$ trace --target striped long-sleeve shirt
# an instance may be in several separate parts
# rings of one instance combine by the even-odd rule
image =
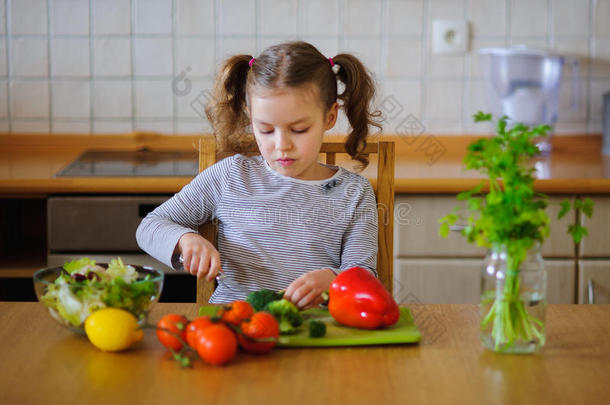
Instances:
[[[327,166],[337,171],[332,177],[324,180],[302,180],[283,176],[272,169],[261,156],[251,157],[235,155],[215,164],[202,172],[180,191],[144,218],[137,231],[136,236],[139,246],[150,255],[176,269],[180,267],[174,251],[180,237],[186,233],[196,231],[199,225],[210,220],[218,220],[217,248],[221,256],[221,267],[229,280],[220,282],[209,302],[220,303],[245,298],[247,292],[267,288],[274,290],[284,289],[299,276],[315,269],[328,268],[337,273],[353,266],[360,266],[376,273],[378,219],[374,191],[366,178],[339,167]]]

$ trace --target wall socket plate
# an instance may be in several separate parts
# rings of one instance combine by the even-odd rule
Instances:
[[[469,23],[465,20],[433,20],[433,27],[432,37],[433,47],[433,52],[436,54],[463,54],[467,52],[469,43]]]

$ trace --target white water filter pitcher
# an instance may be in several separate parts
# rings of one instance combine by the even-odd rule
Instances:
[[[573,110],[578,110],[579,88],[579,61],[575,58],[568,58],[564,56],[522,46],[517,46],[509,48],[486,48],[479,50],[481,70],[484,78],[488,109],[497,117],[504,115],[508,116],[510,124],[519,122],[531,127],[543,124],[553,127],[558,117],[558,110],[560,89],[563,65],[568,61],[572,64],[572,80],[571,105]],[[551,151],[551,133],[546,137],[536,141],[543,155]]]

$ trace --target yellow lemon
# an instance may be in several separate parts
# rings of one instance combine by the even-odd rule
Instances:
[[[126,310],[114,308],[104,308],[93,313],[85,320],[85,331],[91,343],[102,351],[120,351],[128,348],[134,343],[142,339],[143,335],[142,330],[138,328],[137,318]]]

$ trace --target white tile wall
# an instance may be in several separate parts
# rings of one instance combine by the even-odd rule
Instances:
[[[176,40],[175,47],[176,56],[175,61],[175,68],[177,73],[188,69],[191,76],[213,76],[215,71],[215,41],[211,38],[184,38]]]
[[[594,19],[593,24],[594,25],[593,30],[594,35],[606,36],[610,36],[610,24],[608,23],[610,14],[610,0],[594,0],[592,4],[594,8],[592,14]]]
[[[137,118],[163,118],[170,119],[173,115],[173,100],[171,87],[167,86],[167,82],[163,80],[155,81],[148,81],[142,80],[135,82],[135,114]]]
[[[344,45],[342,51],[348,52],[359,58],[365,65],[376,77],[379,76],[380,66],[381,50],[379,46],[379,41],[375,39],[355,38],[346,38],[344,41]]]
[[[547,0],[511,0],[511,23],[510,28],[511,32],[514,37],[545,37],[548,31],[548,4]]]
[[[553,0],[552,4],[554,16],[553,23],[553,34],[556,36],[575,36],[586,37],[589,32],[589,19],[590,15],[589,8],[589,3],[585,1],[563,0]]]
[[[70,121],[54,120],[51,132],[55,134],[80,134],[89,133],[91,128],[89,120],[83,121]]]
[[[135,54],[135,72],[136,76],[171,76],[173,71],[172,62],[172,42],[171,38],[136,38],[134,42]]]
[[[48,22],[47,0],[12,0],[10,10],[11,34],[15,35],[26,34],[47,34],[48,30],[47,20]]]
[[[89,13],[89,2],[80,0],[52,0],[52,33],[58,35],[89,35],[90,24]]]
[[[610,37],[595,36],[594,39],[592,48],[592,54],[594,57],[592,60],[591,72],[592,78],[610,78]]]
[[[219,66],[229,56],[237,54],[257,55],[254,51],[256,48],[256,39],[253,37],[233,38],[235,37],[221,37],[217,39],[217,50],[215,54],[215,66]]]
[[[469,10],[472,33],[475,37],[486,36],[504,36],[506,33],[506,21],[507,9],[506,4],[507,0],[471,0]]]
[[[34,133],[47,134],[50,132],[50,124],[48,120],[38,120],[40,121],[15,119],[11,121],[11,128],[15,133],[36,134]]]
[[[385,74],[388,78],[395,78],[406,77],[417,78],[421,75],[422,66],[421,68],[422,42],[421,38],[415,38],[411,39],[391,37],[387,41],[387,51],[385,55],[384,62],[386,67]]]
[[[135,30],[136,34],[170,34],[172,31],[172,0],[135,0],[136,5],[135,10]]]
[[[220,19],[220,29],[223,35],[240,35],[255,36],[255,0],[225,0],[216,3],[219,7]]]
[[[116,120],[93,120],[93,132],[99,134],[127,133],[133,131],[133,124],[132,120],[124,119],[120,119]]]
[[[462,110],[462,94],[464,83],[460,80],[439,80],[429,81],[426,86],[426,100],[424,116],[424,121],[440,123],[445,122],[453,124],[461,122]]]
[[[471,114],[486,107],[477,51],[483,47],[495,47],[521,43],[553,50],[581,61],[578,109],[570,109],[571,69],[564,69],[557,134],[601,131],[602,96],[610,87],[610,0],[0,0],[0,132],[108,133],[148,130],[172,133],[210,131],[209,123],[201,117],[201,93],[212,88],[212,81],[220,63],[228,56],[237,53],[257,55],[269,46],[283,41],[300,39],[313,43],[324,55],[333,56],[341,52],[351,52],[360,57],[373,74],[378,86],[378,102],[398,103],[403,109],[398,116],[386,119],[386,132],[394,132],[408,114],[419,120],[429,133],[478,133],[490,130],[472,122]],[[463,55],[436,55],[431,50],[431,26],[434,19],[464,19],[470,22],[471,40],[468,52]],[[333,132],[347,131],[347,119],[342,115]]]
[[[344,34],[348,36],[370,36],[380,38],[381,26],[380,22],[381,0],[351,0],[344,4]]]
[[[8,116],[8,107],[7,102],[8,92],[7,81],[5,80],[0,80],[0,119],[6,119]]]
[[[388,0],[385,13],[387,22],[386,30],[388,35],[393,36],[418,36],[422,35],[423,29],[423,10],[424,2],[419,0]]]
[[[132,89],[131,82],[122,80],[114,81],[99,80],[94,83],[94,95],[93,99],[94,105],[94,114],[95,118],[128,118],[132,116]]]
[[[321,36],[326,35],[331,36],[335,36],[339,34],[339,0],[309,0],[301,2],[301,10],[302,28],[300,34],[312,36]]]
[[[132,43],[129,38],[104,37],[94,40],[93,53],[93,74],[97,76],[123,76],[130,75],[132,63],[131,61]]]
[[[49,88],[48,81],[44,80],[29,81],[19,80],[12,80],[10,84],[11,100],[11,118],[49,118]]]
[[[263,35],[296,35],[298,26],[297,21],[297,0],[261,0],[260,5],[260,27],[259,32]]]
[[[91,86],[88,81],[54,81],[51,87],[51,98],[53,107],[52,118],[90,118],[90,104]]]
[[[6,33],[6,6],[5,2],[0,2],[0,35],[5,35]]]
[[[6,45],[6,39],[4,38],[0,38],[0,76],[6,76],[7,74],[7,65],[6,50],[7,52]]]
[[[173,134],[173,122],[171,119],[167,120],[162,120],[154,119],[156,120],[137,119],[134,126],[134,130],[139,131],[151,131],[163,134]]]
[[[182,35],[208,35],[213,36],[215,33],[215,13],[214,0],[176,0],[177,16],[177,34]]]
[[[99,35],[106,34],[131,34],[131,20],[132,10],[131,0],[93,0],[95,4],[94,15],[94,33]]]
[[[25,77],[39,77],[48,75],[48,40],[45,38],[32,38],[26,37],[13,40],[13,48],[11,60],[11,70],[13,75]]]
[[[86,77],[90,76],[90,43],[88,38],[83,39],[79,38],[53,38],[51,41],[51,74],[54,76],[67,76]]]
[[[191,90],[185,95],[175,95],[177,116],[180,119],[192,120],[199,122],[203,120],[204,115],[203,104],[206,100],[206,96],[212,88],[213,84],[212,80],[191,80]]]

